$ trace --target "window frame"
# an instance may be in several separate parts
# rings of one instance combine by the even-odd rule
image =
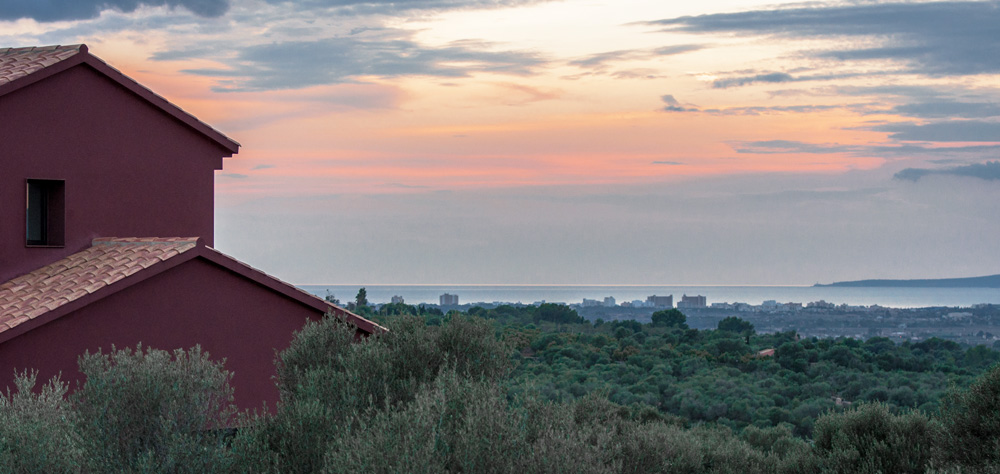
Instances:
[[[26,197],[25,206],[25,246],[31,248],[60,248],[65,246],[65,180],[27,178],[25,182]],[[33,229],[40,239],[30,239]],[[40,209],[35,212],[32,208],[33,203]],[[41,213],[36,215],[32,218],[34,212]],[[32,229],[37,226],[41,228]]]

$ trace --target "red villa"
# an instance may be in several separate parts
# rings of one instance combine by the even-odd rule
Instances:
[[[222,169],[223,159],[237,153],[240,145],[90,54],[85,45],[26,48],[0,48],[0,242],[0,391],[11,386],[15,370],[38,369],[40,381],[62,372],[64,381],[79,379],[76,363],[79,354],[100,348],[144,346],[170,350],[198,344],[232,371],[238,406],[251,409],[278,400],[273,380],[275,351],[287,347],[295,330],[331,311],[355,324],[362,335],[381,329],[377,325],[212,249],[214,228],[214,171]]]

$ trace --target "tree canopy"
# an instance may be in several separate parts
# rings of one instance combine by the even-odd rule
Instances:
[[[675,308],[657,311],[652,314],[651,319],[653,324],[659,326],[682,328],[687,328],[686,319],[685,315],[682,312]]]

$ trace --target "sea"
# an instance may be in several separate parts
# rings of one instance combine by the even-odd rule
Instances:
[[[617,304],[627,301],[644,300],[651,295],[665,296],[673,295],[675,303],[683,296],[705,296],[707,303],[747,303],[756,306],[769,299],[781,303],[806,303],[823,300],[829,303],[868,306],[875,305],[896,308],[951,307],[969,307],[979,304],[1000,304],[1000,288],[874,288],[787,286],[673,286],[651,285],[376,285],[354,284],[349,285],[299,285],[301,289],[321,297],[331,294],[343,302],[353,301],[360,287],[365,287],[368,301],[374,304],[390,302],[393,296],[401,296],[405,303],[414,305],[423,303],[438,304],[440,296],[446,293],[458,295],[460,304],[500,302],[530,304],[544,302],[574,304],[581,303],[584,298],[603,301],[608,296],[615,298]]]

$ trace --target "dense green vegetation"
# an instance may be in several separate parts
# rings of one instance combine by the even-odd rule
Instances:
[[[595,392],[606,393],[610,400],[623,405],[644,404],[691,422],[714,422],[740,431],[747,426],[769,427],[790,422],[796,435],[809,438],[818,415],[860,402],[885,402],[896,414],[909,407],[928,413],[937,413],[942,397],[950,386],[964,386],[1000,359],[1000,353],[983,346],[966,349],[956,343],[938,339],[897,344],[883,337],[860,341],[853,339],[799,339],[794,332],[755,335],[752,325],[737,318],[723,319],[718,330],[688,330],[679,310],[656,312],[652,324],[640,324],[634,321],[588,324],[553,324],[525,314],[515,314],[509,307],[482,312],[483,317],[497,320],[511,336],[521,341],[512,389],[517,393],[532,389],[552,401],[568,401]],[[774,356],[760,355],[771,348]]]
[[[985,348],[966,349],[940,339],[896,346],[887,340],[798,340],[794,333],[757,335],[749,323],[735,318],[724,320],[716,331],[689,330],[680,311],[664,312],[645,325],[630,321],[586,324],[570,309],[556,305],[469,311],[474,315],[437,313],[401,305],[378,313],[391,332],[354,343],[352,328],[334,319],[308,324],[276,361],[281,403],[274,413],[234,414],[228,372],[197,348],[171,353],[142,348],[81,357],[86,383],[67,397],[67,386],[55,378],[39,388],[29,373],[19,379],[17,390],[0,397],[0,472],[636,472],[802,473],[811,472],[1000,472],[1000,368],[997,353]],[[758,352],[774,348],[772,357]]]

